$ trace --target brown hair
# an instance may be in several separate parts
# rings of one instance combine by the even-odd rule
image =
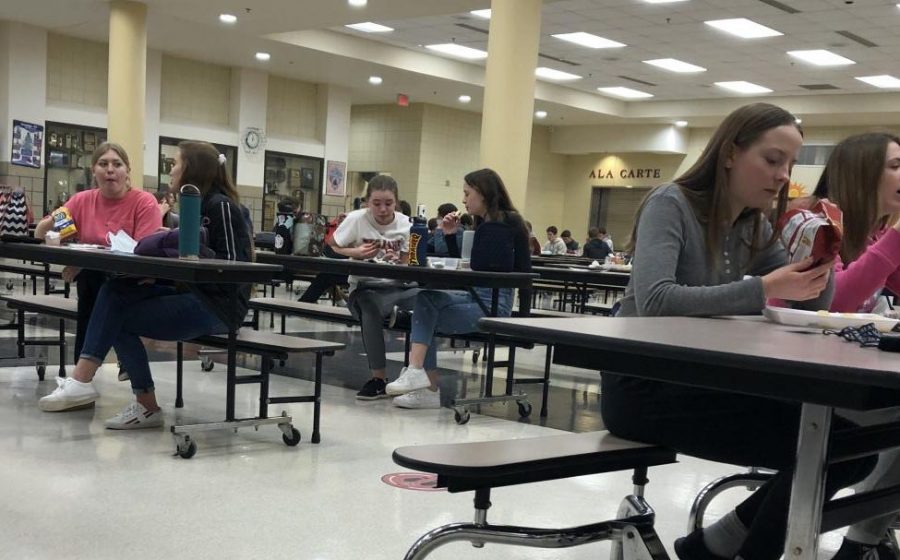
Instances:
[[[485,220],[506,222],[520,229],[527,239],[530,234],[523,217],[517,211],[500,176],[494,170],[486,168],[467,173],[464,178],[464,182],[483,197],[486,208]],[[481,224],[482,216],[473,216],[473,222],[476,226]],[[460,223],[465,225],[461,219]]]
[[[843,240],[840,256],[845,266],[857,259],[864,251],[873,232],[887,226],[895,216],[879,216],[879,188],[881,179],[885,171],[886,153],[890,143],[900,144],[898,136],[885,132],[871,132],[851,136],[840,142],[830,155],[815,193],[820,198],[826,197],[840,207],[844,216]]]
[[[110,150],[115,151],[125,164],[127,169],[130,171],[130,159],[125,149],[120,144],[111,142],[103,142],[96,148],[92,154],[91,163],[92,168],[96,165],[100,158]]]
[[[720,241],[730,214],[727,161],[739,150],[745,150],[754,144],[768,131],[781,126],[794,126],[802,136],[803,132],[793,115],[784,109],[768,103],[755,103],[738,108],[727,116],[717,128],[698,159],[684,174],[674,180],[690,204],[698,220],[706,229],[706,243],[708,256],[715,262],[719,257]],[[777,238],[775,234],[763,243],[759,239],[759,232],[766,215],[757,211],[753,217],[754,223],[750,249],[750,261],[763,248],[773,244]],[[653,190],[650,191],[642,203],[635,217],[635,223],[628,249],[633,252],[635,246],[638,221],[642,210]],[[780,215],[786,206],[788,180],[779,192],[776,215]]]
[[[235,203],[239,203],[239,196],[236,188],[231,178],[227,163],[215,147],[210,143],[198,141],[183,141],[178,144],[182,162],[181,184],[178,188],[187,184],[193,184],[199,189],[201,196],[205,196],[215,188],[221,192]]]
[[[389,191],[393,193],[396,200],[399,204],[399,192],[396,180],[392,177],[385,175],[377,175],[368,182],[366,190],[366,200],[368,200],[372,193],[376,191]]]

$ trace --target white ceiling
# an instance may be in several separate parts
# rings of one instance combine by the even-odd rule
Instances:
[[[565,84],[538,82],[536,107],[549,110],[548,125],[635,122],[668,122],[685,117],[694,126],[708,126],[748,98],[726,93],[711,84],[716,81],[747,80],[775,90],[763,98],[782,104],[802,117],[807,124],[826,125],[856,124],[869,125],[900,123],[900,92],[879,90],[853,78],[878,74],[899,76],[900,12],[896,0],[690,0],[668,4],[649,4],[641,0],[544,0],[539,65],[583,75],[585,79]],[[438,57],[423,49],[425,44],[450,41],[487,50],[489,21],[469,15],[469,10],[489,7],[489,0],[371,0],[365,9],[350,8],[344,0],[143,0],[149,6],[148,33],[150,46],[168,53],[223,64],[256,68],[298,79],[344,86],[352,89],[354,103],[391,103],[398,92],[408,93],[413,102],[422,101],[478,111],[482,97],[483,65]],[[69,35],[105,42],[108,28],[107,0],[32,0],[0,3],[0,19],[25,22]],[[710,28],[703,20],[745,17],[783,32],[784,36],[743,41]],[[852,66],[815,68],[789,58],[787,50],[826,48],[858,62]],[[627,44],[619,49],[587,49],[550,37],[554,33],[585,31]],[[709,69],[699,74],[674,74],[643,63],[645,59],[674,57]],[[626,86],[652,93],[652,100],[624,102],[597,94],[599,86]],[[390,34],[369,34],[348,30],[344,24],[371,21],[395,28]],[[221,25],[216,16],[225,11],[240,17],[235,26]],[[252,58],[257,49],[272,53],[272,61],[261,64]],[[827,83],[839,89],[812,92],[800,86]],[[837,32],[852,33],[877,46],[865,46]],[[366,82],[373,73],[385,78],[378,88]],[[463,107],[456,100],[459,94],[470,94],[473,102]]]

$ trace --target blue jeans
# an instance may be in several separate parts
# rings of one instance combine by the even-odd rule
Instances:
[[[101,288],[88,324],[84,343],[80,357],[102,363],[111,347],[115,348],[118,357],[130,378],[132,389],[135,394],[150,392],[154,387],[147,354],[140,337],[171,341],[188,340],[202,335],[228,333],[228,327],[194,293],[178,293],[172,286],[138,285],[109,279]]]
[[[461,290],[423,290],[418,294],[412,320],[411,343],[427,344],[428,348],[423,367],[429,371],[437,368],[437,350],[433,340],[435,332],[449,335],[476,332],[478,320],[486,315],[470,292]],[[504,317],[511,315],[512,299],[512,288],[499,289],[498,304],[498,316]],[[488,310],[490,310],[492,297],[490,288],[476,288],[475,291]]]

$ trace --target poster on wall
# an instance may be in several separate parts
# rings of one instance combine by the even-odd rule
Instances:
[[[35,168],[41,168],[42,164],[42,154],[44,127],[41,125],[23,122],[24,121],[13,120],[12,145],[11,164]]]
[[[328,161],[326,175],[327,180],[325,194],[329,196],[345,196],[346,162],[334,161]]]

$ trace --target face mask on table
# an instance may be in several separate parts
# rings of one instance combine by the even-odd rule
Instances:
[[[112,252],[133,253],[137,242],[133,239],[125,232],[121,230],[115,233],[107,232],[107,238]]]

